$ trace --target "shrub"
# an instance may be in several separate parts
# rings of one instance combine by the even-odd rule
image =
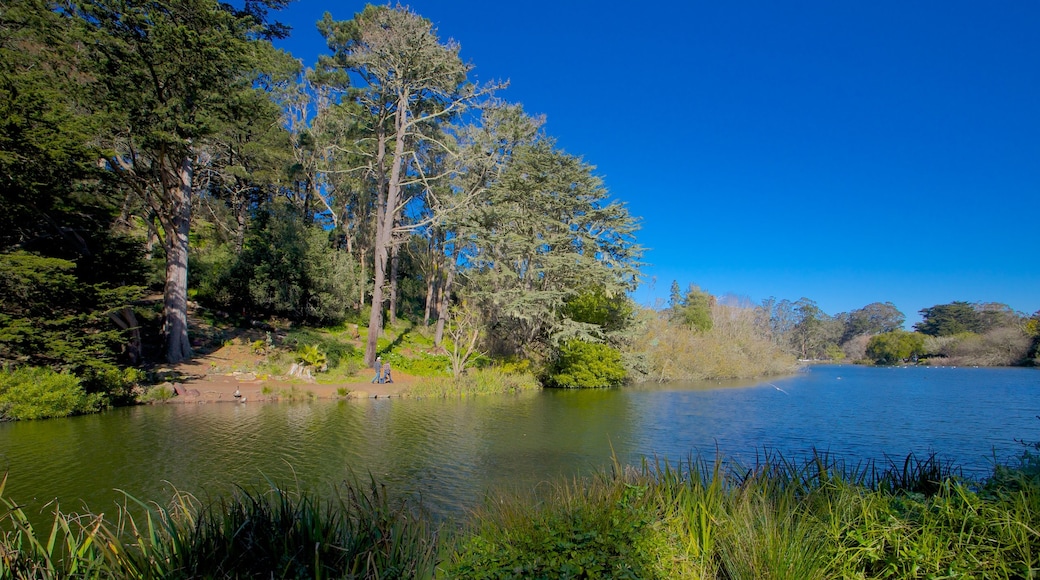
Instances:
[[[548,371],[547,381],[550,386],[566,388],[591,388],[620,386],[626,380],[626,372],[622,362],[620,352],[606,344],[585,342],[573,339],[561,347]]]
[[[531,372],[508,372],[498,367],[482,369],[471,369],[457,379],[444,377],[428,377],[409,389],[409,394],[416,397],[456,397],[491,394],[516,394],[538,390],[542,387]]]
[[[645,330],[635,337],[631,358],[641,360],[643,365],[642,373],[645,379],[663,381],[701,380],[723,378],[741,378],[792,373],[796,370],[795,360],[767,338],[756,324],[756,310],[716,303],[712,310],[714,323],[710,330],[700,331],[671,320],[666,316],[648,309],[640,312],[641,324]]]
[[[877,335],[871,338],[867,346],[866,352],[867,356],[879,364],[895,364],[902,361],[906,361],[914,357],[924,354],[925,350],[924,341],[924,335],[899,330]]]
[[[668,555],[670,542],[655,522],[654,507],[648,496],[649,482],[634,480],[632,484],[622,480],[597,480],[557,486],[538,504],[520,497],[500,497],[476,513],[476,523],[460,541],[442,569],[449,578],[484,579],[528,578],[610,578],[627,579],[668,577],[655,568],[663,553]]]
[[[163,403],[171,399],[175,394],[174,389],[169,384],[162,384],[160,385],[152,386],[146,390],[138,397],[138,401],[142,403]]]
[[[82,387],[78,378],[68,373],[58,373],[46,368],[32,367],[24,367],[17,370],[0,372],[0,420],[27,420],[68,416],[73,414],[95,412],[99,410],[106,401],[102,394],[87,394]]]

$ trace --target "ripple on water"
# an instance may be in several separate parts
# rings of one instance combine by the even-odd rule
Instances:
[[[514,397],[482,397],[458,400],[373,400],[279,404],[166,405],[120,409],[88,417],[0,425],[0,465],[10,473],[7,496],[39,505],[54,498],[78,508],[80,500],[100,511],[120,500],[119,489],[145,499],[165,501],[175,488],[203,495],[229,492],[234,484],[265,485],[267,480],[323,492],[354,477],[366,482],[370,474],[394,494],[421,496],[429,509],[436,514],[458,513],[479,503],[491,490],[538,490],[544,482],[606,468],[614,455],[627,464],[656,456],[674,463],[698,456],[711,460],[717,450],[730,460],[750,465],[768,449],[797,458],[818,449],[850,464],[938,452],[974,475],[988,475],[994,455],[1003,460],[1022,451],[1013,439],[1040,440],[1040,372],[1029,369],[887,369],[852,367],[814,367],[810,372],[787,378],[708,389],[702,384],[678,384],[609,391],[553,391]]]

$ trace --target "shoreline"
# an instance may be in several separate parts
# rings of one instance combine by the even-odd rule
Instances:
[[[252,372],[233,372],[224,374],[201,374],[185,373],[182,380],[178,382],[169,381],[162,383],[174,389],[176,395],[165,401],[155,401],[156,404],[168,404],[270,402],[313,399],[324,400],[347,399],[402,398],[408,396],[409,386],[415,381],[414,377],[407,377],[395,372],[395,382],[380,384],[362,380],[332,383],[321,383],[287,379],[283,377],[259,378]],[[234,396],[236,389],[241,394],[240,399]]]

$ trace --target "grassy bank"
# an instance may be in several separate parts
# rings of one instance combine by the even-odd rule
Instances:
[[[540,488],[535,496],[495,496],[463,521],[435,526],[418,504],[392,501],[374,481],[343,486],[328,500],[297,490],[240,491],[208,504],[178,493],[166,507],[133,503],[116,515],[58,513],[50,530],[35,530],[13,499],[2,498],[1,578],[172,578],[205,577],[376,578],[792,578],[1033,578],[1040,574],[1040,469],[1035,455],[1026,455],[1021,464],[1000,468],[986,481],[966,481],[933,457],[880,468],[872,465],[849,468],[824,456],[794,463],[773,455],[748,468],[694,460],[681,466],[646,464],[638,468],[617,466],[597,477],[557,482]]]

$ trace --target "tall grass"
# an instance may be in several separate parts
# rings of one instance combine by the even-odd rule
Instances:
[[[595,523],[610,520],[637,549],[627,557],[640,578],[780,579],[845,578],[1034,578],[1040,575],[1040,511],[1040,487],[980,493],[934,457],[881,468],[871,465],[848,467],[821,454],[803,462],[791,462],[774,455],[749,468],[692,460],[676,468],[662,463],[646,465],[637,473],[615,469],[612,477],[602,476],[551,488],[535,498],[493,498],[456,541],[452,555],[440,568],[445,578],[526,578],[511,571],[561,561],[562,555],[575,554],[572,537],[596,537],[607,543],[579,570],[557,565],[558,577],[590,578],[612,562],[620,547],[610,543],[619,539],[603,532]]]
[[[4,531],[0,547],[0,579],[15,578],[392,578],[431,578],[436,560],[437,536],[428,518],[412,505],[392,502],[382,487],[372,481],[369,485],[354,483],[337,490],[333,500],[319,500],[314,494],[274,487],[253,492],[239,488],[229,496],[206,505],[190,494],[176,493],[168,508],[130,498],[111,522],[100,515],[79,516],[55,511],[54,524],[46,535],[35,531],[22,509],[0,492],[0,504],[7,511],[0,519]]]
[[[535,391],[542,387],[531,372],[515,373],[506,372],[493,367],[479,369],[471,369],[464,375],[458,378],[440,377],[426,377],[409,388],[409,395],[416,397],[425,397],[439,398],[494,394],[514,394]]]
[[[167,508],[130,499],[112,520],[99,515],[56,514],[50,529],[35,530],[20,507],[1,493],[0,578],[190,578],[199,577],[360,578],[637,578],[654,579],[973,578],[1028,579],[1040,577],[1040,486],[1032,476],[1015,477],[1013,465],[986,481],[965,480],[935,457],[911,458],[901,464],[847,466],[822,454],[797,462],[766,453],[751,467],[693,459],[674,466],[660,460],[629,468],[619,465],[592,477],[545,483],[527,493],[494,494],[449,533],[433,529],[430,518],[408,503],[393,503],[377,483],[346,485],[330,500],[276,486],[257,491],[238,490],[209,504],[179,492]]]

